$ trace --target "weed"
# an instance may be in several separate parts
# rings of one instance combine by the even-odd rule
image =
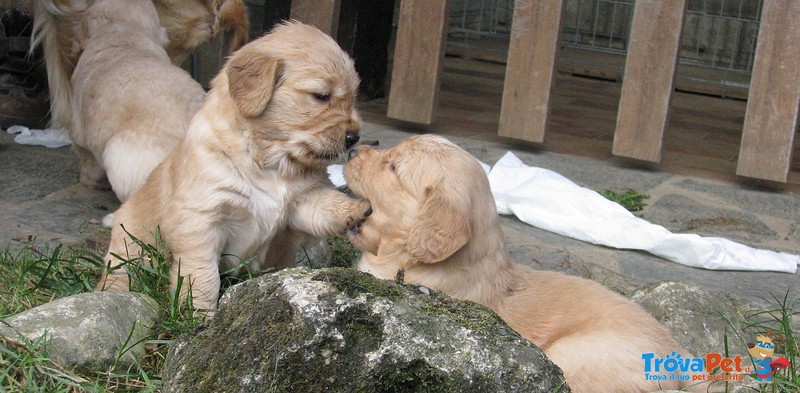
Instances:
[[[7,250],[0,252],[0,321],[4,318],[59,298],[93,290],[98,277],[104,271],[128,274],[130,281],[130,290],[150,295],[159,304],[161,312],[149,335],[142,340],[126,343],[117,356],[122,357],[131,347],[143,344],[147,354],[127,370],[115,366],[103,371],[81,373],[61,368],[48,355],[48,346],[45,336],[32,340],[13,341],[0,337],[0,391],[100,392],[105,391],[159,391],[162,385],[161,376],[168,349],[174,338],[203,324],[205,316],[193,307],[191,297],[181,295],[191,292],[191,282],[178,274],[176,290],[169,290],[170,256],[161,239],[158,227],[152,234],[153,244],[146,243],[130,235],[136,253],[128,252],[124,255],[111,255],[119,261],[118,266],[109,267],[100,255],[86,250],[67,250],[61,246],[38,248],[32,245],[16,253]],[[328,238],[330,264],[334,266],[352,266],[360,254],[343,238]],[[221,291],[235,284],[262,274],[268,271],[253,272],[248,268],[252,259],[242,259],[232,268],[222,272],[223,279]]]
[[[729,318],[723,315],[721,317],[733,331],[745,348],[755,335],[766,335],[771,337],[775,345],[775,357],[780,355],[789,360],[789,368],[773,370],[773,383],[759,384],[759,392],[764,393],[787,393],[800,391],[800,365],[798,361],[800,357],[800,337],[796,329],[795,320],[800,317],[800,298],[791,298],[788,291],[780,297],[770,293],[769,303],[775,306],[771,310],[743,312],[742,331],[737,331]],[[755,369],[755,363],[751,360],[753,369]]]
[[[623,192],[613,191],[615,190],[606,189],[600,193],[606,198],[619,204],[632,212],[637,212],[642,210],[648,204],[643,201],[651,197],[648,195],[641,194],[632,189],[628,189]]]

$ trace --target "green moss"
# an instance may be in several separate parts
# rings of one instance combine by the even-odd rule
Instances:
[[[393,300],[403,299],[407,297],[407,290],[403,286],[390,281],[382,280],[376,278],[366,273],[360,272],[354,269],[340,268],[332,268],[313,276],[311,280],[328,282],[340,291],[354,298],[362,294],[371,294],[384,297]]]
[[[421,297],[423,303],[419,305],[420,309],[425,313],[431,315],[440,315],[448,318],[468,329],[483,334],[501,334],[501,327],[507,324],[495,313],[491,310],[487,308],[472,302],[452,298],[440,292],[431,292],[430,296],[425,297]]]
[[[432,393],[441,392],[459,392],[461,387],[466,386],[466,383],[455,381],[449,378],[441,371],[424,361],[417,359],[410,362],[397,362],[384,355],[379,362],[380,366],[371,372],[370,379],[375,382],[365,392],[428,392]]]

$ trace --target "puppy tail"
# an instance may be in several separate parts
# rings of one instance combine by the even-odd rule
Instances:
[[[65,128],[70,126],[71,116],[71,78],[76,62],[82,50],[79,43],[72,34],[59,34],[59,27],[69,30],[72,24],[77,23],[82,13],[88,7],[88,3],[81,1],[49,0],[39,0],[34,2],[34,21],[33,32],[31,36],[31,52],[40,45],[42,46],[49,86],[51,102],[51,116],[50,127]]]
[[[222,53],[223,57],[228,56],[246,44],[248,40],[249,32],[249,19],[247,15],[246,8],[242,0],[216,0],[215,4],[217,24],[217,31],[224,31],[224,42],[223,49],[227,53]]]

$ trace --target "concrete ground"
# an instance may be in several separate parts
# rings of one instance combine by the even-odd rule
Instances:
[[[676,232],[687,232],[728,238],[755,247],[800,254],[800,195],[755,190],[709,180],[638,169],[623,168],[591,159],[566,156],[545,152],[514,151],[526,164],[554,170],[583,186],[596,190],[612,189],[619,190],[632,189],[651,196],[641,217]],[[77,158],[69,148],[49,149],[42,147],[17,145],[10,134],[0,131],[0,247],[16,250],[28,244],[86,243],[104,252],[106,231],[98,224],[102,217],[117,208],[119,204],[111,191],[90,190],[78,184]],[[625,293],[640,286],[661,281],[678,281],[692,283],[716,293],[729,294],[758,308],[769,307],[770,292],[780,296],[789,291],[795,296],[800,296],[800,273],[713,271],[682,266],[643,252],[619,250],[589,244],[537,229],[510,217],[502,217],[509,252],[516,261],[538,269],[556,270],[593,279]],[[508,150],[492,143],[450,138],[484,162],[493,164]],[[362,132],[362,139],[378,140],[381,147],[390,147],[412,133],[368,123]]]

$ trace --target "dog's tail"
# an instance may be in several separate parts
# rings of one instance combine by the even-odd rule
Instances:
[[[216,20],[217,20],[215,32],[223,32],[224,36],[224,49],[227,53],[222,54],[225,56],[229,55],[243,46],[247,43],[249,35],[249,19],[247,15],[245,3],[241,0],[213,0],[215,4],[213,5],[216,12]]]
[[[65,128],[69,126],[72,114],[70,106],[72,90],[71,77],[78,59],[82,50],[81,45],[72,32],[77,29],[83,14],[89,7],[91,1],[81,0],[36,0],[34,4],[34,20],[33,33],[31,37],[31,52],[41,44],[45,61],[51,100],[51,127]]]

